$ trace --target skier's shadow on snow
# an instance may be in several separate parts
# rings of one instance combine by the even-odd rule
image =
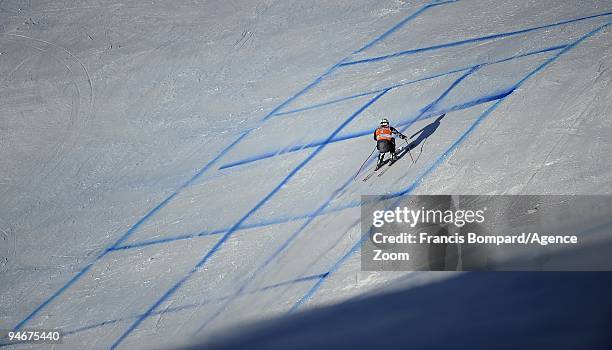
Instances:
[[[435,120],[410,136],[410,140],[417,135],[419,136],[407,145],[402,151],[399,157],[403,157],[405,154],[421,145],[420,151],[417,157],[414,161],[416,163],[420,157],[425,142],[430,136],[434,134],[440,125],[441,124],[441,120],[445,117],[446,113],[444,113]]]

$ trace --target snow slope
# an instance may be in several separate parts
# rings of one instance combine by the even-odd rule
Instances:
[[[142,348],[175,344],[248,320],[256,320],[314,305],[337,301],[391,284],[404,274],[359,272],[359,202],[361,194],[570,194],[611,193],[611,124],[612,1],[356,1],[312,2],[290,1],[38,1],[0,1],[0,186],[1,280],[0,328],[61,328],[67,333],[62,348]],[[429,137],[414,137],[414,164],[404,157],[382,177],[364,183],[352,178],[373,147],[371,132],[382,116],[409,135],[427,126]],[[445,276],[430,274],[423,282]]]

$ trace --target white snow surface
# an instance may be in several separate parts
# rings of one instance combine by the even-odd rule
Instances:
[[[58,349],[163,348],[210,336],[230,326],[341,300],[401,284],[412,274],[360,272],[359,259],[359,202],[361,194],[612,194],[612,0],[404,1],[400,0],[280,1],[199,1],[5,0],[0,7],[0,329],[61,328],[67,335]],[[409,136],[447,112],[435,131],[412,151],[416,164],[405,156],[381,177],[361,182],[373,165],[371,160],[354,182],[355,172],[375,146],[370,133],[383,116]],[[408,280],[414,285],[447,276],[431,272]]]

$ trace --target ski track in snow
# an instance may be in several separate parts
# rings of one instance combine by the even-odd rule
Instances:
[[[369,146],[372,129],[359,118],[368,110],[380,104],[393,92],[420,84],[432,83],[448,78],[449,82],[432,87],[434,98],[421,108],[395,122],[404,132],[417,123],[442,114],[462,111],[468,113],[474,108],[484,108],[451,142],[449,146],[414,175],[412,169],[402,173],[396,165],[380,179],[370,180],[378,182],[385,178],[396,179],[391,186],[381,188],[392,197],[400,197],[412,193],[422,180],[435,171],[470,135],[473,131],[530,78],[543,71],[566,53],[609,27],[612,12],[602,11],[582,17],[565,18],[535,26],[439,44],[368,57],[368,51],[387,41],[399,40],[393,36],[410,24],[418,25],[414,20],[425,15],[435,16],[435,10],[448,6],[461,6],[461,1],[440,1],[421,6],[392,27],[328,69],[320,76],[266,114],[259,123],[243,132],[216,156],[196,171],[193,176],[145,214],[115,241],[84,266],[65,284],[34,309],[13,328],[22,329],[43,315],[43,311],[90,272],[99,262],[110,255],[146,247],[199,238],[220,236],[208,251],[185,275],[166,290],[142,313],[128,317],[112,318],[65,331],[67,337],[95,328],[126,322],[130,325],[108,344],[111,348],[119,347],[147,320],[152,317],[198,309],[204,305],[216,305],[204,319],[199,319],[194,334],[198,334],[227,310],[240,296],[276,289],[287,291],[293,284],[312,283],[285,311],[293,312],[312,299],[320,289],[360,248],[359,238],[322,273],[300,275],[282,282],[274,283],[248,291],[248,287],[270,266],[319,218],[360,206],[356,195],[369,191],[360,181],[354,181],[352,172],[347,179],[335,180],[340,185],[332,191],[322,193],[324,200],[315,206],[314,210],[296,215],[256,216],[272,201],[315,159],[329,146],[357,141],[365,137]],[[185,191],[212,180],[203,176],[213,171],[223,171],[227,174],[248,172],[265,161],[293,155],[304,156],[293,169],[289,169],[279,182],[231,225],[199,232],[165,236],[160,238],[135,237],[148,222],[158,215]],[[321,83],[358,66],[366,70],[372,64],[478,43],[527,35],[535,32],[585,23],[577,39],[544,47],[531,48],[528,52],[508,52],[500,58],[485,60],[478,57],[476,62],[406,81],[395,82],[370,91],[357,91],[352,94],[328,99],[325,93],[321,101],[311,101],[304,106],[293,106],[304,96],[316,89]],[[235,286],[226,296],[207,299],[206,295],[201,296],[201,302],[169,307],[161,307],[196,274],[208,267],[213,257],[235,234],[246,230],[302,222],[275,248],[243,278],[237,279]],[[329,135],[319,135],[311,130],[304,130],[303,140],[286,144],[270,145],[271,150],[253,150],[254,154],[231,153],[252,136],[263,132],[270,122],[347,103],[362,101],[366,101],[344,119],[340,119]],[[453,94],[470,84],[470,78],[478,79],[484,68],[491,69],[520,60],[533,58],[536,66],[519,76],[513,75],[509,81],[502,79],[496,87],[465,101]],[[342,237],[355,228],[359,223],[358,219],[347,224]],[[84,65],[78,61],[87,75],[88,84],[92,84]],[[372,158],[366,164],[364,172],[374,163]],[[308,266],[317,265],[316,260]],[[93,87],[90,96],[93,101]],[[351,129],[357,123],[357,130]]]

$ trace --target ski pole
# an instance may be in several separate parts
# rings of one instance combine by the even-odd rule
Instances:
[[[363,163],[360,167],[359,169],[354,176],[353,181],[361,171],[374,152],[375,152],[376,148],[375,146],[374,148],[370,154]]]
[[[403,140],[407,143],[407,146],[408,152],[413,163],[413,164],[415,163],[414,159],[411,154],[410,149],[411,148],[410,145],[407,140]]]

